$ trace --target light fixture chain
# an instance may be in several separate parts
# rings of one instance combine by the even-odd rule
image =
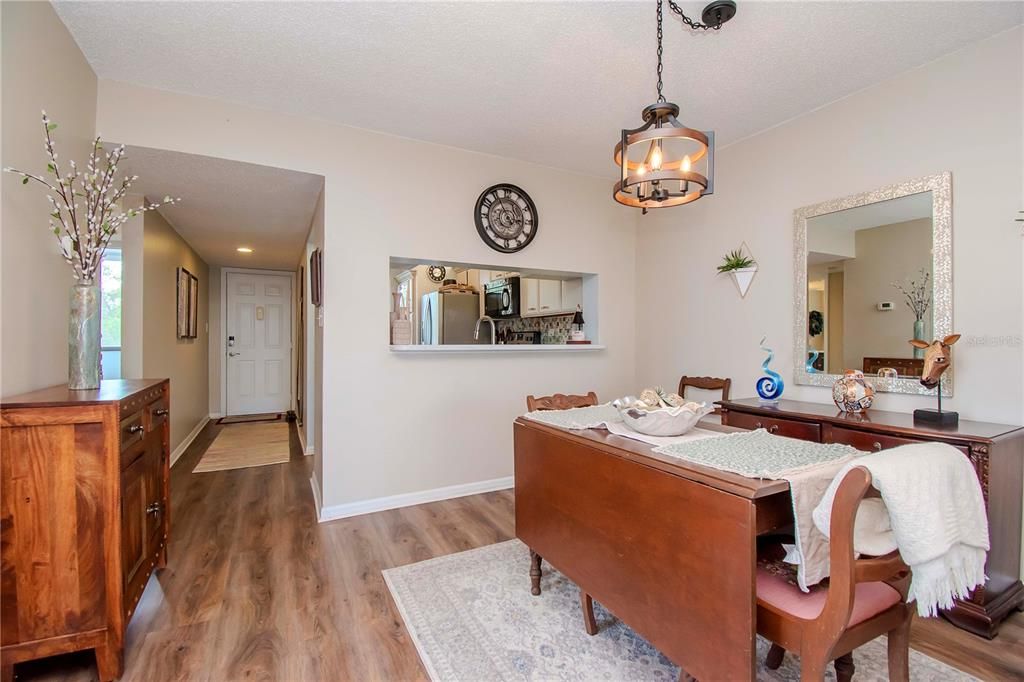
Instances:
[[[662,0],[657,0],[657,91],[658,95],[657,102],[665,102],[666,100],[663,94],[663,82],[662,78],[663,64],[663,48],[662,44],[663,38],[663,17]]]
[[[710,29],[718,30],[722,27],[722,22],[712,25],[699,22],[690,19],[676,3],[672,0],[668,0],[670,9],[677,14],[686,25],[695,30],[704,30],[706,31]],[[659,27],[660,25],[660,13],[661,9],[659,0]],[[659,35],[660,37],[660,28]]]

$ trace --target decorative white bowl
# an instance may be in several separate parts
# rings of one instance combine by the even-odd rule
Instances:
[[[618,410],[626,426],[640,433],[653,436],[666,437],[683,435],[692,429],[701,418],[712,412],[714,408],[704,403],[688,403],[682,406],[652,410],[646,410],[633,406],[627,402],[618,400],[612,403]]]

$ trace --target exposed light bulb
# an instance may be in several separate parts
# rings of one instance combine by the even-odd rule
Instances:
[[[642,176],[643,175],[647,172],[647,169],[645,164],[640,164],[637,170],[637,174]]]
[[[650,160],[651,166],[653,170],[660,170],[662,165],[662,160],[663,160],[661,147],[656,145],[652,151]]]
[[[689,155],[685,155],[682,160],[682,170],[688,173],[691,169],[691,160]]]

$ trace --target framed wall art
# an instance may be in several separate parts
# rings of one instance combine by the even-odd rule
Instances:
[[[198,338],[198,313],[199,279],[184,267],[177,267],[176,272],[176,338]]]
[[[189,334],[189,307],[190,297],[191,273],[183,267],[179,267],[176,271],[176,336],[179,338],[188,338]]]
[[[310,300],[313,305],[317,307],[322,306],[322,275],[323,259],[321,249],[315,249],[310,257],[310,264],[309,268],[310,278]]]

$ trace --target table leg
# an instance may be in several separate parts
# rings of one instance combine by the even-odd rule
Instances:
[[[531,580],[531,594],[536,596],[541,594],[540,582],[542,573],[541,570],[542,557],[531,549],[530,552],[530,568],[529,573]]]
[[[594,636],[598,633],[598,629],[593,608],[593,600],[591,596],[581,590],[580,594],[581,598],[581,605],[583,614],[585,629],[588,635]]]

